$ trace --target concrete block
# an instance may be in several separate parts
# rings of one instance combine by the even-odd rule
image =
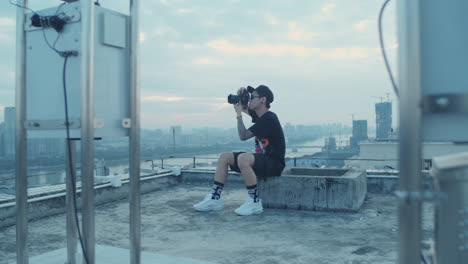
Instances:
[[[298,168],[286,168],[281,176],[275,177],[260,178],[258,182],[259,192],[263,202],[263,206],[267,208],[274,208],[304,210],[320,210],[343,211],[357,212],[360,208],[365,198],[367,191],[367,184],[366,173],[364,170],[352,169],[338,169]]]

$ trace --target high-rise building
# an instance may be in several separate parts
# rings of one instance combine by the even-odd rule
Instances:
[[[383,102],[375,104],[376,116],[376,139],[388,139],[392,129],[391,127],[392,123],[392,103],[390,102]]]
[[[353,120],[352,135],[350,139],[350,144],[352,148],[358,148],[359,142],[368,139],[367,122],[367,120]]]
[[[4,110],[4,135],[3,139],[4,143],[4,156],[7,158],[14,158],[15,154],[15,125],[16,119],[15,115],[16,111],[15,112],[15,107],[6,107]]]
[[[4,155],[4,123],[1,123],[0,126],[0,157],[4,157],[5,153]]]

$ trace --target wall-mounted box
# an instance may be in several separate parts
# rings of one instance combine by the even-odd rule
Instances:
[[[66,67],[65,81],[67,90],[71,137],[80,138],[82,100],[81,95],[81,27],[81,6],[79,1],[36,12],[40,15],[52,15],[59,14],[68,18],[68,22],[59,34],[52,28],[39,28],[31,26],[31,14],[27,15],[25,28],[26,32],[27,63],[26,68],[27,110],[26,125],[29,137],[66,137],[64,96],[63,83],[64,57],[59,56],[47,43],[46,38],[51,46],[60,51],[78,51],[78,56],[69,57]],[[94,111],[95,137],[128,137],[130,124],[130,99],[129,24],[128,16],[95,5],[94,66]]]

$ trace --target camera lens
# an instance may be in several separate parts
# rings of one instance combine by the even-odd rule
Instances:
[[[240,98],[239,97],[239,96],[231,94],[229,94],[227,100],[228,98],[228,103],[231,104],[236,104],[238,103]]]

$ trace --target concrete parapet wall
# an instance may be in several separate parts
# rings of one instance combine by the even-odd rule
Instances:
[[[212,186],[215,172],[216,171],[212,170],[190,169],[188,170],[182,170],[181,180],[182,182],[190,184],[194,183],[199,184],[207,184],[207,186]],[[229,171],[226,185],[233,185],[237,186],[243,184],[243,179],[240,173],[234,172]]]
[[[28,199],[28,219],[31,221],[58,214],[66,213],[66,199],[65,190],[62,192],[49,195],[45,195],[38,198],[32,198]],[[98,205],[129,198],[129,180],[123,180],[121,187],[112,187],[110,183],[98,185],[95,186],[95,204]],[[171,186],[177,185],[180,179],[171,173],[165,173],[167,174],[155,175],[149,175],[141,178],[141,183],[140,188],[141,194],[147,193],[158,190],[166,189]],[[8,202],[10,203],[0,204],[0,228],[11,226],[16,224],[16,209],[15,202]],[[81,191],[78,189],[77,198],[78,209],[81,209]]]
[[[366,196],[367,190],[367,185],[366,172],[361,170],[347,169],[319,169],[297,168],[289,168],[283,172],[282,176],[259,179],[259,192],[263,201],[263,206],[267,208],[276,208],[306,210],[319,210],[346,211],[357,212],[360,208]]]

